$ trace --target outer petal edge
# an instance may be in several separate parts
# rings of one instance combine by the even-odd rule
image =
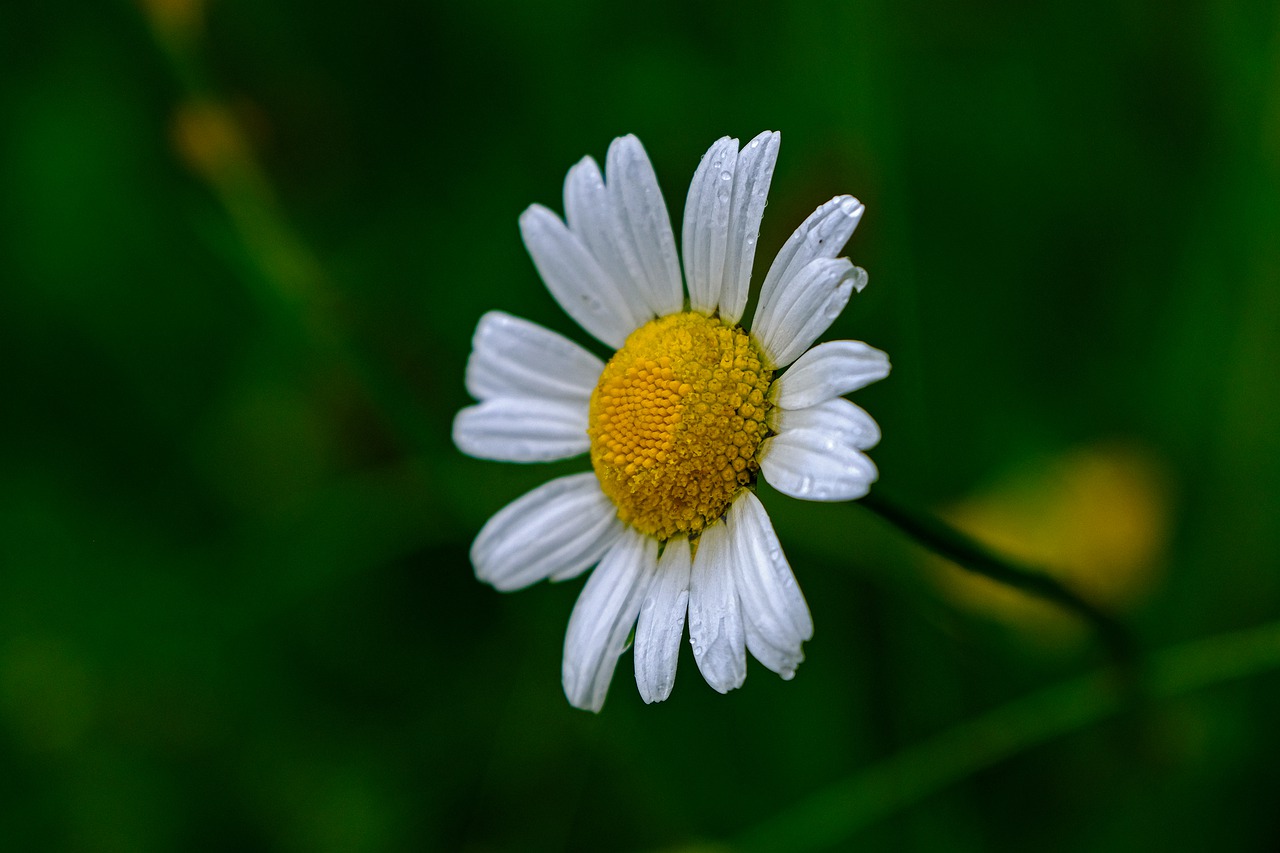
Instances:
[[[611,502],[601,491],[593,472],[588,472],[554,479],[526,493],[500,510],[487,521],[473,542],[470,555],[478,578],[504,592],[523,588],[546,578],[557,579],[580,573],[594,565],[621,536],[623,529]]]
[[[768,482],[779,491],[792,497],[805,500],[829,502],[853,500],[864,496],[878,476],[877,468],[866,455],[841,441],[839,436],[818,429],[800,429],[781,433],[764,440],[759,451],[761,470]]]
[[[676,537],[667,542],[659,561],[657,573],[641,608],[635,635],[634,654],[636,682],[642,699],[647,703],[664,701],[670,694],[675,682],[680,643],[685,625],[688,606],[691,568],[691,553],[688,539]]]
[[[481,401],[500,397],[536,397],[587,401],[604,366],[601,360],[572,341],[535,323],[498,311],[490,311],[481,317],[473,338],[473,348],[466,367],[466,387],[473,396]]]
[[[573,609],[566,634],[562,671],[562,682],[566,696],[573,706],[596,713],[602,708],[619,657],[625,649],[626,640],[636,621],[641,604],[657,570],[657,541],[629,529],[606,554],[585,585]]]
[[[455,415],[452,434],[455,444],[463,452],[476,458],[512,462],[540,462],[573,457],[589,451],[589,439],[587,435],[587,407],[584,401],[567,401],[532,398],[521,399],[500,397],[464,408]]]
[[[711,687],[721,693],[740,687],[746,678],[745,633],[732,567],[733,553],[728,531],[723,521],[717,521],[703,531],[693,562],[690,584],[689,611],[689,629],[695,660],[704,678]]]

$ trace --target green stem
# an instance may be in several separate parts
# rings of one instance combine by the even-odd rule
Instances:
[[[1113,616],[1046,573],[1021,566],[995,554],[974,539],[930,515],[910,510],[884,497],[877,489],[857,502],[881,517],[928,549],[967,570],[1051,602],[1073,612],[1091,625],[1122,672],[1130,678],[1136,673],[1136,647],[1127,629]]]
[[[856,832],[971,775],[1041,743],[1112,716],[1123,708],[1122,698],[1108,685],[1108,672],[1100,671],[1051,687],[998,708],[908,748],[858,774],[829,787],[751,829],[728,846],[735,850],[817,850],[838,845]],[[1152,699],[1170,699],[1205,687],[1280,668],[1280,621],[1262,626],[1182,644],[1153,654],[1151,661],[1148,697]]]

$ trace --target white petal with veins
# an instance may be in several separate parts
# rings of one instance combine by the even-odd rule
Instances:
[[[466,387],[470,394],[480,400],[502,397],[539,397],[587,402],[605,364],[601,360],[574,342],[535,323],[498,311],[490,311],[481,318],[472,340],[472,351],[466,367]]]
[[[470,554],[478,578],[503,591],[520,589],[546,578],[561,579],[578,574],[594,565],[622,535],[624,528],[610,500],[603,494],[593,471],[555,479],[531,491],[509,504],[488,520],[473,543]]]
[[[675,681],[680,643],[683,634],[688,606],[691,568],[691,552],[688,540],[681,535],[668,541],[659,560],[657,574],[642,605],[637,624],[634,644],[635,674],[639,691],[646,704],[667,699]]]
[[[562,668],[562,685],[572,706],[597,712],[602,708],[613,673],[657,568],[657,541],[628,528],[590,575],[572,611],[566,635]]]
[[[798,429],[781,433],[764,441],[759,452],[761,470],[768,482],[779,491],[795,498],[814,501],[848,501],[864,496],[878,476],[875,466],[865,454],[840,440],[839,435],[820,429]]]

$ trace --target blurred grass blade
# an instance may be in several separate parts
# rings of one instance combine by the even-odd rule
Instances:
[[[1083,728],[1117,713],[1124,702],[1105,671],[1098,671],[1017,700],[911,747],[886,760],[816,794],[742,835],[731,847],[744,850],[818,850],[839,843],[860,830],[955,783],[1012,756],[1061,735]],[[1157,653],[1150,661],[1149,699],[1168,699],[1205,687],[1280,668],[1280,621],[1184,644]]]

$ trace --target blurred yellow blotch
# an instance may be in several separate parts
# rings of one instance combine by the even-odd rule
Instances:
[[[139,7],[163,40],[184,41],[196,36],[203,27],[206,0],[138,0]]]
[[[1159,566],[1167,540],[1170,509],[1168,478],[1155,456],[1132,446],[1106,445],[1072,451],[998,481],[989,488],[941,512],[944,519],[998,553],[1050,574],[1099,605],[1117,612],[1134,607],[1160,580]],[[935,558],[930,565],[944,594],[958,603],[989,614],[1044,640],[1047,645],[1072,645],[1083,637],[1083,626],[1058,607]]]
[[[252,163],[251,149],[236,115],[227,106],[210,101],[191,101],[179,105],[174,114],[171,130],[174,147],[188,167],[216,186],[229,178],[232,172],[250,167]]]
[[[170,129],[172,144],[184,163],[205,181],[220,200],[249,253],[281,296],[309,303],[307,324],[322,323],[318,318],[329,308],[323,303],[332,297],[319,286],[323,276],[313,256],[293,233],[275,205],[274,193],[257,160],[257,144],[269,135],[269,123],[264,113],[251,102],[239,100],[233,106],[208,98],[194,98],[176,106]],[[319,333],[332,334],[327,328]]]

